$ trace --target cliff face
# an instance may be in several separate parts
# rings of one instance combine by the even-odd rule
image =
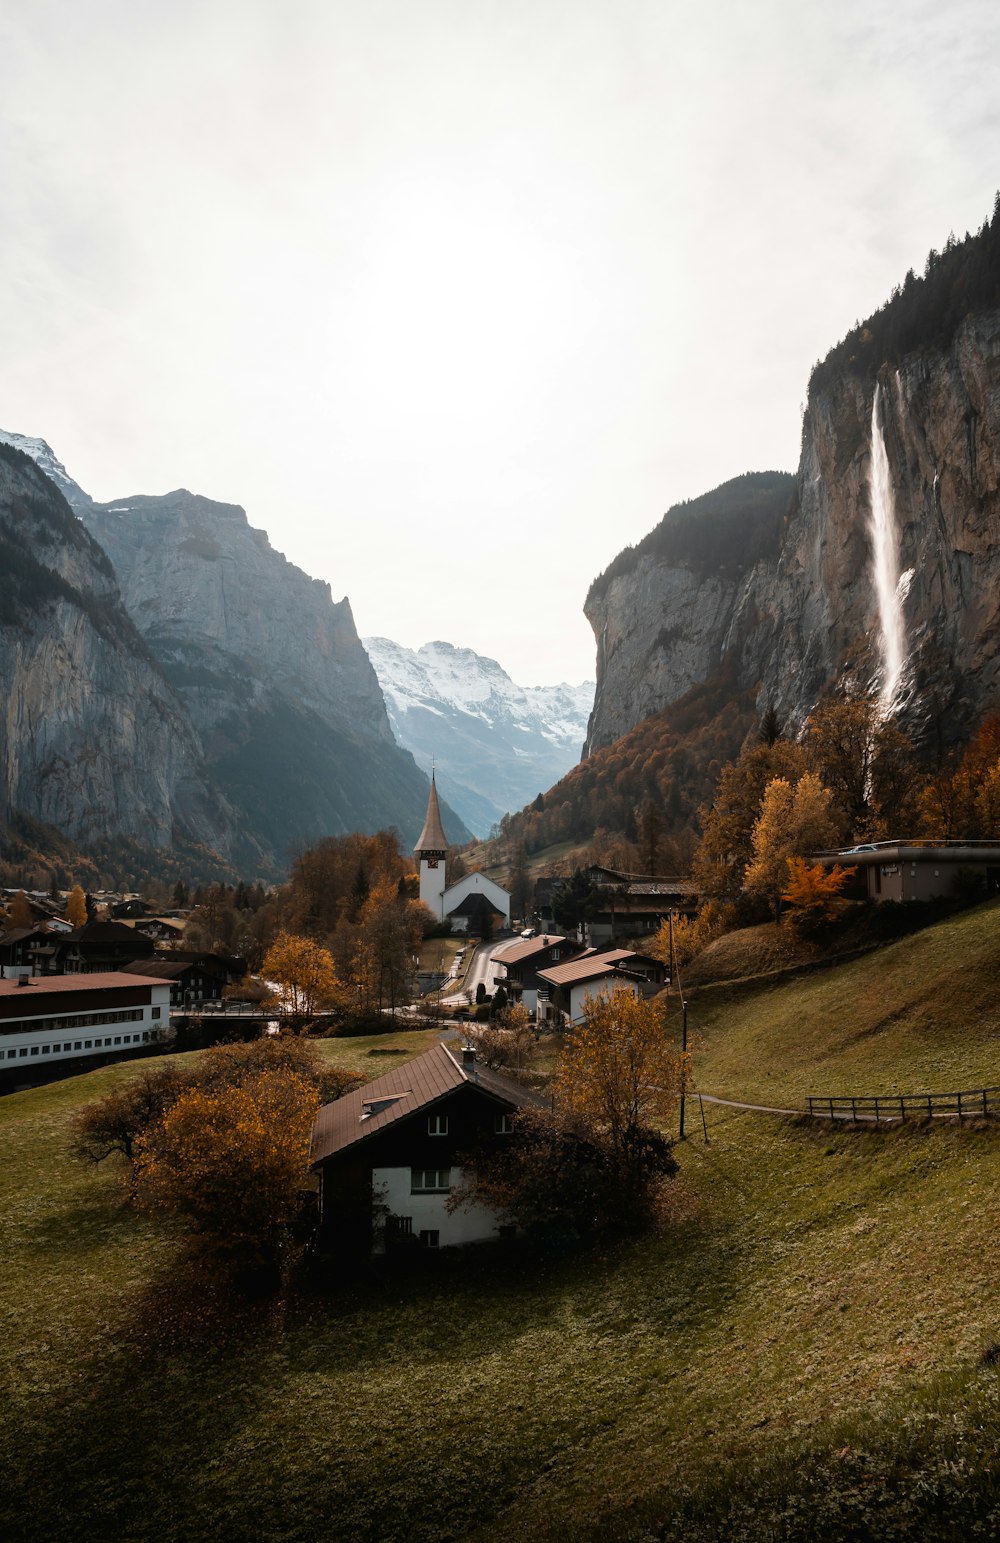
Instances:
[[[405,841],[417,837],[426,804],[428,781],[393,739],[377,678],[358,637],[348,600],[334,603],[328,584],[312,579],[272,548],[264,531],[251,529],[243,509],[179,491],[160,497],[134,497],[80,511],[87,527],[111,558],[128,609],[152,653],[192,716],[217,784],[240,815],[240,825],[267,844],[280,868],[292,847],[331,834],[396,825]],[[456,840],[466,838],[464,826],[455,819]]]
[[[0,603],[0,675],[6,690],[0,713],[0,816],[19,809],[87,846],[121,838],[157,850],[192,841],[226,854],[232,835],[230,812],[209,783],[199,743],[184,711],[125,613],[108,559],[75,518],[59,492],[26,455],[0,447],[0,562],[5,578]]]
[[[643,552],[596,583],[586,606],[598,641],[598,689],[588,748],[608,743],[712,674],[724,657],[735,663],[740,688],[756,690],[760,711],[772,701],[786,725],[799,727],[822,694],[849,679],[876,689],[885,680],[884,611],[876,591],[871,487],[874,392],[879,389],[878,425],[885,444],[897,549],[904,666],[895,705],[911,724],[950,737],[962,732],[1000,700],[1000,493],[1000,310],[992,309],[962,320],[945,346],[912,350],[895,365],[876,359],[825,366],[809,395],[795,492],[771,549],[756,551],[734,571],[722,540],[714,566]],[[739,512],[730,510],[734,537],[742,526]]]
[[[843,371],[811,394],[804,426],[796,505],[776,573],[758,575],[757,590],[772,620],[773,638],[757,637],[745,627],[746,669],[753,671],[790,721],[800,724],[819,695],[833,683],[853,675],[865,684],[878,680],[883,669],[880,644],[881,615],[875,588],[871,514],[872,401],[876,380],[880,391],[880,420],[892,488],[899,561],[905,663],[899,700],[901,709],[915,724],[932,719],[947,735],[962,731],[998,701],[997,627],[1000,608],[1000,310],[968,318],[945,349],[912,352],[895,369],[883,364],[872,379]]]
[[[586,756],[616,740],[650,716],[676,701],[719,669],[732,642],[735,619],[753,605],[746,590],[763,554],[775,559],[795,485],[790,474],[769,472],[739,478],[688,504],[673,508],[638,547],[624,551],[592,587],[584,607],[597,641],[597,688],[585,751]]]

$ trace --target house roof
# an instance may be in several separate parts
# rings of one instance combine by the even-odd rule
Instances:
[[[0,996],[16,995],[26,1003],[38,997],[56,994],[142,987],[151,989],[156,983],[148,978],[124,970],[116,971],[31,977],[29,986],[19,986],[17,979],[0,978]]]
[[[172,961],[155,957],[148,960],[135,960],[128,964],[128,973],[155,979],[173,980],[178,978],[193,967],[189,961]]]
[[[623,949],[614,949],[580,958],[538,972],[540,978],[553,985],[560,986],[575,984],[613,973],[625,974],[620,967],[626,961],[637,956],[633,950]]]
[[[523,941],[512,947],[507,948],[501,953],[491,956],[494,961],[507,964],[520,962],[546,950],[555,945],[563,944],[579,953],[581,947],[575,940],[559,934],[545,934]]]
[[[423,851],[446,851],[448,843],[443,831],[435,777],[432,772],[426,815],[423,827],[414,849],[416,853]]]
[[[384,1074],[369,1084],[321,1108],[313,1128],[310,1160],[313,1166],[348,1147],[352,1147],[469,1084],[510,1108],[526,1106],[549,1107],[544,1096],[478,1064],[470,1072],[447,1046],[440,1043],[431,1050]]]

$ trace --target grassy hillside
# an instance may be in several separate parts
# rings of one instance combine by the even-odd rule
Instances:
[[[808,1094],[950,1091],[1000,1084],[1000,901],[994,901],[842,966],[781,984],[753,983],[696,989],[689,994],[689,1026],[699,1035],[698,1082],[704,1091],[743,1100],[774,1102],[776,1094],[798,1106]]]
[[[716,1109],[709,1114],[711,1143],[685,1142],[668,1227],[642,1244],[538,1264],[490,1254],[428,1260],[427,1271],[405,1278],[379,1276],[239,1315],[172,1273],[178,1246],[168,1229],[118,1208],[112,1174],[77,1168],[65,1154],[66,1115],[128,1070],[119,1068],[0,1100],[0,1280],[7,1387],[0,1399],[4,1539],[432,1539],[935,1539],[993,1535],[1000,1517],[993,1461],[1000,1434],[1000,1375],[987,1348],[1000,1338],[1000,1244],[993,1216],[1000,1185],[1000,1133],[966,1128],[856,1134]],[[729,987],[692,998],[692,1022],[703,1032],[699,1083],[731,1096],[839,1089],[1000,1081],[990,1060],[1000,912],[989,906],[839,970],[769,989]],[[382,1069],[375,1042],[351,1041],[325,1050]],[[418,1035],[389,1042],[419,1051]]]

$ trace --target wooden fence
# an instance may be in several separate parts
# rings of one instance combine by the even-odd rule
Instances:
[[[889,1096],[810,1096],[807,1101],[809,1117],[855,1123],[890,1124],[913,1120],[940,1118],[949,1119],[984,1119],[1000,1115],[1000,1086],[952,1093],[926,1093]]]

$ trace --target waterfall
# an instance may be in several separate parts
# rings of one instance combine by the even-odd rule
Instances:
[[[876,383],[872,407],[870,473],[871,530],[875,591],[878,608],[881,663],[879,703],[882,714],[886,716],[892,711],[900,685],[905,659],[905,628],[903,614],[903,601],[913,572],[901,576],[893,491],[886,448],[879,418],[881,386]]]

